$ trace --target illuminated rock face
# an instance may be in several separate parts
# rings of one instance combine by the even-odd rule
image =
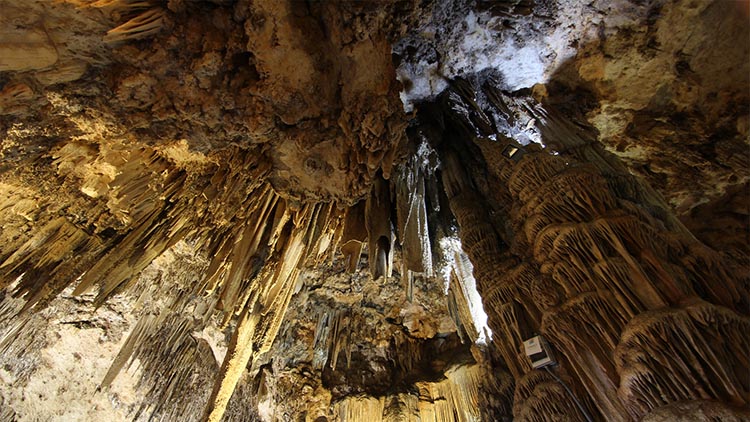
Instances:
[[[90,0],[0,2],[0,380],[0,420],[190,420],[337,421],[614,420],[748,420],[750,327],[748,140],[750,65],[746,2],[639,2],[621,1],[365,2]],[[557,366],[534,369],[522,343],[538,334],[545,337]]]

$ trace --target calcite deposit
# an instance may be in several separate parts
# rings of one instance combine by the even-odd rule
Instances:
[[[0,0],[0,420],[309,421],[586,421],[747,420],[750,413],[750,154],[750,2],[737,0],[460,0],[395,1],[199,0]],[[541,368],[524,343],[539,336],[552,363]]]

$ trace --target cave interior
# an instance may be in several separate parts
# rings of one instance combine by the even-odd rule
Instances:
[[[582,421],[750,421],[750,0],[0,0],[0,421],[172,421],[355,422]]]

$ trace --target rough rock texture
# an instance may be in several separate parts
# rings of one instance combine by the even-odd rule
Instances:
[[[28,115],[31,121],[45,118],[45,96],[62,91],[65,97],[77,99],[83,113],[102,113],[97,119],[124,125],[128,136],[146,144],[186,138],[194,151],[217,151],[233,145],[248,148],[264,145],[257,152],[273,165],[270,179],[277,191],[298,199],[335,199],[351,201],[364,195],[378,168],[388,175],[403,135],[405,121],[399,109],[398,86],[390,60],[390,38],[398,33],[385,22],[392,15],[408,17],[407,10],[353,3],[340,6],[322,4],[308,5],[291,2],[179,2],[103,0],[94,2],[60,2],[51,7],[44,1],[32,2],[30,9],[3,1],[5,33],[13,35],[4,46],[4,87],[2,101],[4,114]],[[79,79],[85,73],[51,76],[47,70],[71,72],[82,66],[98,66],[88,77],[65,87],[57,84]],[[67,18],[82,22],[81,35],[67,38],[64,23]],[[17,103],[38,100],[37,108],[16,107]],[[67,56],[77,57],[84,65],[67,64]],[[107,26],[118,26],[101,38]],[[44,36],[44,26],[53,28],[49,36]],[[22,57],[34,57],[34,62],[23,63]]]
[[[450,318],[443,290],[433,288],[443,282],[438,279],[418,278],[414,283],[411,300],[407,298],[407,291],[398,278],[372,280],[366,270],[347,275],[340,263],[327,269],[304,274],[302,290],[292,300],[287,318],[289,322],[279,334],[276,347],[290,352],[281,357],[273,351],[257,362],[258,395],[254,399],[264,420],[292,420],[306,414],[307,421],[322,417],[333,420],[399,420],[438,414],[461,413],[461,420],[477,420],[480,416],[480,392],[495,394],[489,362],[476,362],[471,349],[477,347],[459,340],[454,321]]]
[[[743,233],[748,232],[747,194],[744,200],[733,199],[737,192],[747,192],[750,165],[748,121],[750,114],[750,45],[747,41],[749,11],[747,2],[656,2],[641,6],[639,19],[615,32],[602,27],[598,36],[580,47],[577,56],[559,70],[553,81],[586,89],[597,104],[585,111],[586,117],[599,132],[599,139],[605,147],[623,160],[632,172],[641,176],[662,194],[682,218],[693,221],[704,204],[722,204],[724,220],[710,225],[717,231],[722,231],[726,243],[717,245],[715,235],[702,236],[705,231],[694,224],[690,227],[703,241],[742,260],[749,253]],[[550,101],[569,101],[562,95]]]
[[[422,421],[553,420],[747,420],[749,402],[750,217],[748,135],[750,124],[750,7],[746,1],[572,0],[325,2],[230,0],[0,0],[0,420]],[[549,341],[557,366],[533,369],[522,342],[538,333]]]

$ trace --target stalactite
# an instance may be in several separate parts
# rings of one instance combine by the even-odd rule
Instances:
[[[234,236],[228,237],[233,241],[224,243],[225,248],[231,247],[231,251],[225,249],[221,254],[224,258],[220,261],[214,261],[207,274],[211,279],[208,285],[215,285],[216,280],[222,273],[220,269],[223,263],[225,274],[221,289],[219,307],[230,315],[240,311],[248,298],[240,296],[247,291],[247,281],[254,279],[260,271],[265,257],[269,255],[268,248],[272,249],[275,245],[272,241],[271,234],[281,225],[287,223],[285,219],[274,219],[276,212],[282,213],[286,210],[283,203],[269,187],[265,187],[262,193],[257,194],[260,198],[256,203],[249,207],[246,212],[248,216],[243,228],[236,231]]]
[[[420,422],[417,409],[419,398],[415,395],[401,393],[403,394],[393,395],[389,397],[389,402],[386,403],[382,420],[384,422]]]
[[[608,410],[617,409],[618,405],[613,393],[617,378],[611,353],[616,346],[619,334],[625,324],[625,316],[613,305],[614,299],[607,291],[580,294],[555,307],[546,310],[541,331],[565,356],[576,356],[585,368],[585,376],[590,380],[586,385],[591,395],[598,398],[601,403],[611,402],[605,406]],[[598,388],[590,388],[592,385]]]
[[[463,365],[452,367],[445,372],[445,378],[435,382],[417,382],[418,394],[410,393],[396,393],[378,397],[362,395],[358,396],[349,396],[332,405],[333,420],[342,422],[357,421],[388,422],[392,421],[453,422],[468,422],[480,420],[480,410],[479,406],[481,393],[483,368],[478,365]]]
[[[425,174],[421,167],[423,158],[419,156],[413,156],[405,163],[397,167],[391,184],[394,191],[398,226],[398,236],[402,251],[402,265],[401,272],[402,276],[408,276],[409,271],[420,273],[431,276],[433,272],[431,245],[428,228],[426,203]]]
[[[467,228],[461,232],[462,243],[466,252],[472,260],[474,267],[475,277],[481,290],[487,283],[494,283],[498,263],[492,263],[496,261],[495,257],[504,245],[493,228],[487,223],[486,214],[483,210],[477,210],[468,205],[477,203],[480,199],[473,190],[468,189],[463,192],[454,196],[451,200],[452,208],[460,226]],[[452,204],[456,205],[454,210]]]
[[[35,335],[35,333],[42,332],[48,322],[46,316],[41,314],[25,314],[20,317],[16,316],[23,306],[23,301],[19,299],[13,299],[3,298],[3,303],[0,309],[0,322],[2,322],[2,331],[0,331],[0,355],[4,361],[6,371],[12,371],[20,382],[25,382],[29,380],[39,360],[38,352],[48,343],[45,336]]]
[[[628,215],[617,215],[605,210],[614,207],[613,197],[605,197],[593,198],[577,203],[590,205],[601,204],[599,210],[591,209],[582,215],[579,211],[575,214],[542,216],[527,220],[525,233],[534,244],[536,259],[540,262],[571,262],[577,264],[569,267],[578,270],[574,273],[568,271],[565,277],[558,277],[559,282],[590,278],[587,262],[601,261],[600,268],[607,268],[604,257],[611,256],[612,252],[606,245],[612,245],[619,256],[630,265],[630,272],[636,275],[636,279],[659,280],[655,289],[647,290],[649,283],[639,282],[629,284],[630,288],[620,288],[617,283],[613,283],[620,292],[637,291],[640,301],[653,309],[662,306],[664,302],[674,303],[691,292],[682,272],[667,265],[660,265],[650,258],[655,252],[657,256],[670,256],[682,247],[669,236],[664,236],[646,223],[654,221],[648,217],[645,223],[637,217],[644,214]],[[570,202],[556,202],[554,193],[537,196],[544,198],[551,208],[564,207],[574,210],[580,206]],[[597,189],[606,191],[606,185],[594,183],[598,179],[589,176],[592,182],[576,185],[583,187],[573,191],[591,192]],[[564,177],[552,179],[549,173],[550,180],[560,181],[555,190],[559,192],[570,191],[575,184]],[[565,225],[564,221],[593,221],[587,226]],[[533,200],[521,209],[540,208]],[[513,174],[526,174],[530,163]],[[565,176],[570,171],[563,171],[560,175]],[[578,256],[569,256],[574,252]],[[580,277],[568,277],[575,274]]]
[[[578,274],[584,275],[588,280],[585,284],[574,280],[565,283],[568,287],[575,283],[592,288],[591,263],[608,260],[611,255],[626,262],[628,266],[627,278],[610,280],[607,287],[617,290],[626,289],[635,293],[642,304],[651,309],[659,308],[668,303],[676,303],[683,295],[688,293],[689,289],[671,274],[663,273],[659,284],[648,282],[649,278],[645,265],[639,258],[645,253],[652,253],[650,249],[641,249],[632,239],[628,239],[631,229],[637,230],[641,227],[637,221],[629,217],[614,219],[600,219],[590,223],[569,223],[549,226],[539,234],[535,243],[534,255],[538,261],[554,263],[567,261],[581,270]],[[608,245],[613,245],[614,249],[610,251]]]
[[[63,216],[45,225],[12,255],[0,265],[0,269],[7,272],[2,284],[6,285],[20,276],[20,281],[14,289],[14,296],[25,297],[26,303],[22,312],[36,305],[43,306],[65,288],[71,280],[75,278],[87,264],[91,265],[92,255],[96,256],[103,248],[102,243],[68,222]]]
[[[551,276],[546,285],[535,288],[536,293],[542,295],[545,310],[541,331],[565,356],[579,356],[574,365],[577,374],[585,379],[584,385],[602,412],[610,418],[621,418],[621,406],[614,392],[617,378],[611,353],[616,344],[617,337],[628,318],[641,310],[641,302],[651,307],[663,306],[665,299],[677,300],[680,296],[671,292],[659,293],[649,288],[645,272],[631,256],[654,244],[648,236],[633,238],[640,228],[638,220],[609,216],[617,206],[616,199],[608,193],[606,183],[591,170],[583,167],[571,167],[558,158],[536,154],[530,154],[523,157],[509,178],[509,187],[519,203],[510,214],[522,222],[528,214],[536,213],[539,217],[526,220],[525,230],[521,231],[533,247],[535,260],[540,263],[542,272]],[[626,272],[620,274],[628,277],[614,279],[595,276],[590,263],[609,260],[613,254],[622,257],[629,265]],[[635,291],[639,299],[633,310],[633,300],[624,307],[610,292],[611,288],[617,291]],[[619,231],[616,239],[610,229],[613,221],[630,229]]]
[[[156,316],[146,316],[140,320],[101,385],[104,389],[111,383],[128,355],[132,358],[137,357],[141,371],[144,375],[139,382],[139,388],[146,390],[145,399],[135,414],[135,419],[142,413],[159,416],[169,420],[196,420],[203,410],[208,394],[205,386],[212,381],[218,368],[210,347],[205,340],[193,338],[190,333],[196,328],[191,316],[187,317],[169,312]],[[185,404],[184,400],[185,395],[197,398]]]
[[[213,390],[209,396],[208,405],[204,410],[201,420],[217,422],[221,420],[231,397],[234,392],[239,381],[253,355],[253,339],[259,318],[259,313],[247,306],[239,318],[239,319],[231,340],[229,344],[227,353],[217,378],[214,382]]]
[[[595,132],[591,126],[581,122],[586,119],[577,112],[570,116],[563,116],[555,107],[526,100],[526,106],[543,124],[539,125],[543,138],[556,150],[564,156],[570,157],[576,161],[588,163],[595,167],[600,174],[605,177],[612,190],[620,198],[635,202],[658,218],[666,225],[668,230],[678,233],[686,239],[695,240],[693,236],[673,213],[669,211],[670,207],[661,195],[656,192],[651,186],[636,176],[632,175],[621,161],[613,154],[605,150],[598,140]]]
[[[393,347],[388,351],[391,359],[400,372],[405,373],[409,373],[415,370],[422,361],[423,363],[425,356],[425,352],[423,347],[418,340],[405,335],[395,335],[393,341]]]
[[[540,314],[538,306],[535,302],[536,297],[532,296],[532,283],[540,276],[531,265],[520,262],[508,253],[504,253],[497,258],[498,266],[505,264],[505,270],[499,273],[494,284],[490,284],[485,287],[483,298],[486,308],[493,310],[488,313],[490,326],[495,336],[503,340],[497,342],[497,346],[503,355],[504,360],[516,380],[531,369],[530,362],[524,352],[523,341],[530,337],[538,330],[540,323]]]
[[[492,376],[483,377],[480,387],[481,402],[488,403],[486,407],[482,409],[482,420],[509,420],[513,413],[513,398],[515,386],[515,381],[512,375],[500,368],[494,367],[491,372]]]
[[[113,44],[128,41],[140,39],[155,35],[163,28],[166,12],[160,8],[152,8],[132,18],[126,22],[108,31],[104,37],[104,41],[109,44]]]
[[[514,166],[508,182],[508,188],[513,196],[519,197],[523,203],[527,202],[529,198],[535,196],[544,183],[554,178],[554,176],[567,168],[567,163],[561,159],[545,153],[531,155],[523,158],[518,164]],[[505,163],[500,162],[497,166],[504,166]]]
[[[314,227],[310,234],[310,239],[318,239],[316,243],[311,244],[308,250],[308,258],[304,264],[308,266],[324,265],[327,261],[332,263],[340,249],[339,248],[341,234],[343,230],[344,213],[334,201],[329,203],[321,203],[317,209],[317,218],[313,221]]]
[[[331,337],[331,333],[334,323],[335,313],[324,311],[319,315],[314,334],[313,343],[313,352],[312,367],[316,370],[322,370],[324,365],[329,361]]]
[[[36,313],[67,288],[79,297],[95,290],[95,307],[118,295],[137,293],[139,279],[156,260],[183,244],[208,261],[166,301],[165,312],[140,308],[145,301],[167,295],[159,278],[155,290],[142,290],[136,303],[140,318],[102,383],[105,388],[127,365],[139,365],[145,374],[140,382],[148,396],[138,413],[176,419],[199,417],[203,398],[178,409],[169,407],[184,393],[201,397],[200,387],[214,382],[203,418],[218,422],[244,377],[240,399],[255,395],[247,371],[272,349],[293,294],[304,284],[301,268],[333,259],[340,245],[350,271],[355,271],[365,250],[371,275],[385,285],[399,252],[409,302],[413,301],[415,273],[433,274],[433,234],[427,219],[446,198],[428,192],[436,183],[433,152],[420,151],[400,162],[406,126],[389,57],[391,37],[404,35],[401,29],[365,30],[377,17],[347,6],[341,15],[332,5],[312,5],[297,13],[285,3],[222,5],[220,1],[186,7],[181,0],[78,0],[72,3],[106,12],[113,23],[97,49],[155,36],[168,27],[197,38],[186,43],[173,36],[164,50],[154,40],[152,53],[129,58],[121,71],[105,72],[96,84],[82,83],[71,89],[90,103],[71,114],[93,113],[93,97],[138,72],[146,76],[151,56],[190,65],[187,81],[155,70],[153,93],[159,106],[150,110],[119,103],[102,112],[133,118],[133,131],[102,130],[104,140],[86,144],[89,133],[62,140],[50,137],[50,152],[29,152],[29,161],[16,161],[16,145],[8,146],[8,159],[20,173],[40,173],[13,186],[15,176],[0,182],[0,293],[1,351],[20,356],[40,344],[29,337],[44,326]],[[628,173],[626,167],[603,149],[582,115],[565,116],[517,93],[511,97],[493,86],[500,84],[485,72],[474,76],[487,82],[480,88],[463,79],[450,82],[448,91],[414,120],[434,111],[435,148],[441,150],[441,181],[475,275],[495,336],[491,357],[508,366],[489,377],[485,364],[450,366],[441,380],[419,381],[415,392],[397,387],[381,396],[348,396],[333,403],[334,417],[343,420],[467,421],[480,419],[479,407],[491,401],[510,417],[512,391],[516,392],[513,412],[518,420],[581,420],[582,413],[551,374],[532,369],[522,341],[542,333],[560,354],[559,369],[607,420],[630,420],[671,414],[678,406],[712,399],[747,408],[749,399],[747,341],[750,279],[725,265],[723,257],[695,241],[655,191]],[[9,81],[0,93],[0,112],[15,117],[21,105],[41,116],[58,107],[65,88],[46,89],[42,86],[82,75],[88,65],[61,55],[64,43],[50,35],[30,36],[33,30],[11,39],[5,52],[32,51],[42,58],[11,63],[34,70],[26,82]],[[365,318],[341,307],[314,315],[313,368],[318,371],[350,366],[356,331]],[[477,341],[464,254],[457,254],[450,272],[449,307],[465,337]],[[390,314],[407,329],[390,339],[387,360],[403,373],[415,372],[428,354],[396,311]],[[214,381],[211,347],[194,333],[215,317],[224,330],[233,327],[231,345]],[[177,133],[211,152],[200,164],[182,164],[167,152],[162,140]],[[557,156],[513,137],[509,127],[529,118],[527,127],[537,125]],[[714,151],[735,167],[744,161],[720,144]],[[178,83],[193,98],[184,102],[168,91]],[[310,47],[325,37],[333,39],[329,50]],[[289,62],[301,64],[295,73],[275,71]],[[229,33],[212,39],[203,30],[216,27]],[[305,418],[326,421],[322,405]],[[209,13],[207,19],[195,19],[179,9]],[[206,97],[224,84],[236,91]],[[339,185],[329,191],[317,192],[321,181]],[[738,119],[736,133],[746,132],[747,121]],[[385,52],[382,66],[368,56]],[[187,31],[172,19],[185,16]],[[361,302],[379,291],[359,293]],[[49,105],[29,107],[48,96]],[[307,139],[305,132],[314,130],[321,136]],[[367,65],[379,65],[369,76]]]
[[[113,215],[136,226],[124,239],[107,240],[71,225],[69,217],[59,217],[54,222],[50,221],[45,227],[37,228],[27,247],[19,249],[0,266],[9,267],[9,274],[26,273],[25,292],[36,298],[40,294],[48,298],[57,293],[82,273],[86,271],[86,276],[79,286],[77,294],[86,289],[107,274],[107,283],[102,285],[100,301],[115,291],[126,281],[139,272],[158,255],[184,236],[184,230],[169,234],[171,227],[160,227],[158,234],[151,233],[171,207],[174,192],[180,189],[185,179],[185,173],[179,170],[167,171],[167,164],[152,151],[138,150],[130,153],[134,160],[145,156],[149,165],[126,166],[126,171],[112,182],[113,191],[120,201],[108,203],[108,208],[97,206],[90,209],[90,221],[107,221],[106,215]],[[51,281],[40,284],[33,281],[30,276],[35,273],[29,263],[32,256],[43,257],[44,268],[36,267],[40,275],[55,274]],[[50,242],[46,249],[33,248],[34,237],[47,236],[48,230],[57,231],[60,226],[59,239]],[[161,199],[157,198],[158,193],[146,183],[146,178],[158,174],[153,180],[162,180],[166,195]],[[65,246],[77,252],[71,260],[66,255],[68,251],[55,249],[54,245],[60,241],[77,243]],[[55,161],[61,172],[66,160],[81,160],[63,153],[62,149]],[[114,241],[133,246],[130,250],[113,251]],[[173,220],[171,224],[185,224],[181,220]]]
[[[331,369],[335,371],[339,365],[338,361],[340,353],[343,351],[346,357],[345,367],[348,368],[351,363],[351,347],[350,342],[352,321],[350,313],[346,310],[336,310],[333,312],[325,312],[320,315],[316,330],[313,345],[314,353],[313,368],[322,370],[324,365],[328,365]]]
[[[369,396],[361,397],[348,397],[334,406],[334,412],[338,417],[338,419],[334,419],[342,422],[349,421],[358,421],[363,420],[377,422],[382,420],[384,405],[384,398],[377,398]]]
[[[685,265],[685,260],[703,255],[690,251],[692,240],[682,236],[680,232],[665,232],[666,225],[657,219],[658,213],[648,212],[627,200],[616,196],[607,180],[599,175],[596,167],[579,165],[563,157],[540,153],[523,155],[518,164],[509,159],[489,168],[500,178],[506,180],[515,204],[508,210],[516,236],[510,249],[517,253],[531,251],[543,277],[530,283],[533,298],[545,309],[541,331],[564,356],[576,356],[571,362],[572,368],[602,413],[609,418],[622,418],[625,413],[620,397],[616,392],[620,377],[615,367],[614,353],[620,334],[628,322],[642,312],[677,304],[701,291],[717,303],[735,305],[744,301],[728,273],[692,275],[701,265]],[[515,329],[511,309],[498,298],[517,295],[498,286],[489,290],[489,308],[505,316],[503,322],[492,328],[499,332],[507,327],[506,337],[513,338]],[[717,276],[730,282],[729,289],[713,290],[705,280]],[[504,353],[506,361],[513,359],[509,351]],[[483,149],[499,148],[486,145]],[[653,409],[653,403],[643,409]]]
[[[428,383],[420,384],[419,416],[421,421],[433,421],[437,422],[444,421],[470,421],[479,419],[479,390],[481,383],[480,376],[481,372],[478,366],[459,366],[446,371],[446,379],[436,383]]]
[[[451,283],[448,290],[448,306],[449,312],[456,326],[459,335],[463,341],[476,342],[479,334],[473,320],[470,301],[465,291],[462,287],[460,279],[452,272]]]
[[[679,258],[680,267],[683,268],[694,290],[700,292],[701,296],[714,303],[719,304],[744,315],[750,315],[750,293],[748,275],[729,267],[724,258],[720,254],[697,242],[689,242],[683,248],[684,253]]]
[[[270,350],[284,317],[296,284],[299,268],[306,258],[315,252],[318,239],[313,236],[320,235],[315,229],[314,219],[310,218],[322,204],[308,204],[287,219],[278,219],[289,223],[279,232],[278,236],[271,236],[277,248],[276,257],[270,261],[277,264],[267,264],[261,273],[245,304],[223,365],[209,400],[209,405],[204,413],[206,420],[219,422],[232,394],[245,369],[254,356],[262,355]]]
[[[365,223],[365,209],[366,201],[360,201],[347,210],[343,226],[343,230],[341,238],[341,251],[344,256],[347,263],[347,270],[352,273],[357,269],[362,251],[367,240],[368,236]]]
[[[164,273],[155,271],[151,267],[140,276],[133,289],[129,291],[133,315],[138,321],[104,379],[92,380],[105,388],[125,365],[137,366],[139,370],[138,392],[144,397],[139,407],[133,409],[135,416],[187,420],[195,420],[204,406],[207,393],[204,385],[211,382],[217,367],[212,351],[205,341],[193,337],[195,331],[201,330],[205,324],[203,311],[212,314],[211,297],[203,297],[194,277],[205,267],[199,259],[184,259],[178,266],[171,264],[174,254],[189,248],[183,243],[169,252],[159,263]],[[21,299],[4,299],[0,317],[12,338],[2,342],[3,356],[9,356],[23,349],[27,357],[17,362],[29,362],[44,349],[45,337],[38,334],[57,324],[78,324],[81,317],[84,324],[92,324],[110,335],[116,335],[117,330],[109,326],[112,321],[100,315],[110,313],[118,306],[107,305],[106,309],[96,311],[91,307],[93,296],[71,297],[72,290],[71,285],[48,306],[34,313],[16,315],[26,302]],[[17,379],[23,376],[23,368],[13,366],[12,370]],[[52,315],[63,315],[63,321],[56,320]],[[181,405],[190,397],[188,406]],[[176,290],[186,294],[175,295]],[[77,318],[67,317],[78,313]],[[210,306],[196,306],[205,303]]]
[[[365,214],[365,225],[368,235],[368,247],[370,272],[373,278],[390,277],[392,268],[393,256],[393,249],[395,238],[390,217],[391,209],[391,195],[388,183],[383,178],[374,180],[373,189],[366,201]]]

